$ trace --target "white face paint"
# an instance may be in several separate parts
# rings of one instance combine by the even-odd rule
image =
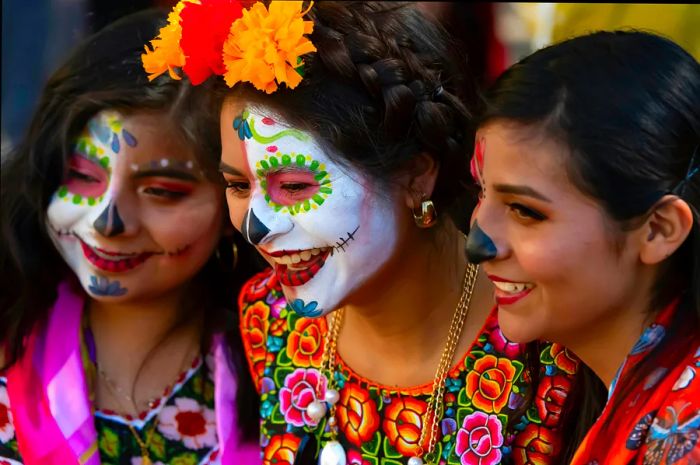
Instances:
[[[113,111],[102,111],[89,120],[68,161],[68,174],[50,202],[46,212],[49,234],[64,259],[77,276],[85,290],[95,299],[121,301],[137,298],[154,298],[177,289],[198,271],[210,256],[220,237],[223,211],[220,187],[205,178],[191,153],[168,127],[164,115],[140,113],[124,117]]]
[[[238,109],[232,105],[226,105],[222,112],[222,170],[228,183],[227,198],[232,222],[273,266],[291,308],[300,315],[317,317],[336,309],[390,258],[395,249],[398,220],[391,198],[383,194],[367,175],[335,163],[324,151],[311,134],[294,128],[265,108]]]

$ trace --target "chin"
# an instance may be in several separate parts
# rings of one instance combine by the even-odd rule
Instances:
[[[499,307],[498,316],[498,322],[501,330],[508,340],[517,343],[528,343],[541,338],[540,330],[533,323],[533,319],[527,317],[523,315],[515,315],[507,310],[505,311]]]

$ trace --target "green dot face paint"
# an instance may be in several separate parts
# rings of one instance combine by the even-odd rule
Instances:
[[[223,173],[231,186],[237,181],[251,185],[249,195],[240,195],[230,189],[227,195],[231,217],[244,235],[274,267],[291,308],[300,315],[315,317],[336,309],[394,254],[398,223],[397,213],[389,196],[366,174],[341,165],[321,147],[312,134],[289,125],[285,120],[264,107],[247,108],[242,110],[225,107],[222,113],[222,163],[233,169]]]

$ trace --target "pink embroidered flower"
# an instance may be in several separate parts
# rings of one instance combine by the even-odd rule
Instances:
[[[496,415],[489,415],[478,410],[465,418],[462,427],[457,433],[455,449],[456,453],[460,457],[462,465],[497,465],[502,459],[501,447],[503,443],[502,426],[500,421]]]
[[[215,414],[213,410],[199,404],[195,400],[183,397],[175,399],[175,406],[165,406],[159,415],[158,430],[166,437],[171,440],[182,441],[187,448],[196,450],[205,447],[214,447],[217,443]]]
[[[284,385],[279,391],[280,410],[284,416],[286,422],[297,427],[306,426],[315,426],[319,423],[307,415],[306,410],[310,403],[317,399],[317,385],[319,389],[318,393],[322,399],[325,395],[327,384],[326,377],[321,374],[318,370],[312,368],[306,369],[302,368],[298,368],[285,378]]]
[[[0,386],[0,442],[5,443],[9,442],[14,437],[15,433],[9,401],[9,397],[5,386]]]
[[[498,325],[497,321],[495,318],[488,328],[489,334],[489,341],[498,353],[504,355],[510,359],[516,359],[522,352],[524,346],[520,344],[509,341],[505,336]]]
[[[353,449],[349,449],[347,453],[347,465],[370,465],[370,462],[364,459],[359,451]]]

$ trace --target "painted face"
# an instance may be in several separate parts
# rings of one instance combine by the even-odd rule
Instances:
[[[499,319],[504,332],[511,340],[523,342],[541,338],[575,345],[578,338],[591,338],[598,331],[608,331],[615,327],[615,321],[625,321],[625,307],[636,296],[638,257],[626,239],[621,252],[616,249],[612,228],[616,227],[598,203],[587,197],[570,182],[565,169],[565,149],[553,141],[531,133],[531,129],[495,122],[480,130],[478,136],[482,141],[483,156],[478,163],[476,179],[482,186],[483,192],[478,211],[473,219],[479,224],[470,235],[471,250],[470,259],[483,262],[483,267],[495,285],[495,294],[499,307]]]
[[[232,222],[272,265],[281,283],[290,306],[300,315],[316,317],[338,308],[351,293],[382,266],[395,250],[397,222],[396,211],[388,195],[384,195],[366,175],[334,163],[309,133],[291,127],[281,118],[264,108],[242,108],[228,102],[223,108],[221,120],[222,146],[222,169],[228,185],[227,198]]]
[[[64,182],[54,195],[48,206],[48,230],[58,250],[77,276],[86,291],[95,299],[124,302],[135,299],[152,299],[177,290],[200,269],[210,256],[220,236],[223,212],[222,189],[205,178],[193,156],[172,130],[163,116],[152,113],[136,113],[125,117],[113,111],[102,111],[91,119],[76,142]]]

